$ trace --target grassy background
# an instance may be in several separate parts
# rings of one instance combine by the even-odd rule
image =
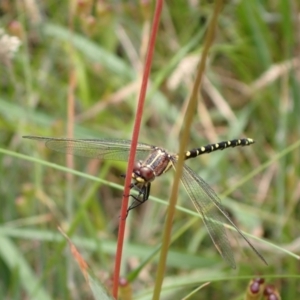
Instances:
[[[89,179],[83,174],[67,180],[68,172],[43,165],[42,160],[64,166],[66,157],[49,151],[41,144],[22,139],[21,135],[66,136],[69,79],[72,69],[76,77],[75,122],[74,136],[84,138],[130,138],[135,115],[136,103],[152,8],[149,3],[111,1],[94,3],[90,11],[89,1],[82,1],[70,17],[70,4],[66,1],[51,0],[41,4],[22,4],[17,1],[0,1],[0,25],[7,33],[17,35],[22,39],[22,46],[11,61],[1,57],[0,132],[0,195],[1,199],[0,256],[0,288],[5,299],[89,299],[91,293],[57,228],[58,224],[65,230],[71,228],[70,237],[101,281],[110,277],[113,268],[123,181],[119,175],[125,173],[126,163],[75,159],[75,169],[106,180],[101,182]],[[248,148],[226,150],[195,159],[188,164],[221,195],[228,195],[221,200],[239,228],[292,252],[299,253],[299,147],[285,153],[299,138],[300,125],[299,50],[299,3],[295,1],[242,1],[227,1],[219,18],[219,25],[209,59],[198,108],[195,114],[190,143],[191,148],[213,142],[247,136],[255,139],[256,143]],[[181,299],[197,286],[208,281],[213,282],[190,299],[242,299],[249,280],[258,274],[277,287],[284,299],[296,299],[299,294],[299,263],[295,258],[268,244],[251,240],[269,263],[269,267],[264,266],[242,241],[231,240],[238,268],[232,271],[222,260],[209,238],[201,220],[179,210],[174,223],[174,235],[181,229],[181,234],[171,246],[165,280],[165,293],[162,299]],[[194,71],[201,52],[205,29],[213,8],[211,1],[170,1],[165,4],[156,49],[141,132],[140,141],[164,147],[176,152],[187,99],[192,87]],[[123,276],[136,269],[150,257],[160,240],[172,178],[171,173],[156,180],[152,187],[152,199],[129,215],[127,244],[125,249]],[[132,283],[135,299],[150,299],[156,268],[156,258],[144,266]],[[186,193],[180,190],[179,205],[194,212]],[[254,176],[245,177],[253,171],[258,171]],[[28,161],[26,157],[36,158],[36,162]],[[39,284],[38,295],[32,296]],[[243,185],[235,186],[245,178]],[[71,39],[70,26],[74,32]],[[280,159],[275,155],[284,153]],[[118,184],[110,187],[109,182]]]

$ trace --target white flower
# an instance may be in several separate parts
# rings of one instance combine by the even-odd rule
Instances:
[[[16,52],[17,52],[21,44],[21,42],[19,38],[14,36],[9,36],[11,35],[6,34],[2,28],[0,28],[0,60],[4,62],[8,60],[11,60]]]

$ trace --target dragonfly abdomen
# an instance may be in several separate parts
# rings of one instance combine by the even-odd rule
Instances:
[[[196,157],[203,154],[208,153],[219,150],[223,150],[230,147],[243,146],[247,146],[254,143],[254,140],[249,138],[246,138],[242,139],[237,139],[226,141],[221,142],[200,147],[200,148],[191,149],[185,153],[185,160]]]

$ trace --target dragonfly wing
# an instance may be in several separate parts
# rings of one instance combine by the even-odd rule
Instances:
[[[191,169],[188,166],[184,165],[182,177],[182,182],[186,190],[196,209],[201,215],[211,237],[217,249],[225,260],[230,264],[232,268],[235,268],[235,262],[232,249],[229,242],[225,229],[222,223],[230,223],[243,238],[262,261],[266,264],[268,264],[263,257],[254,247],[241,231],[236,226],[226,213],[219,198],[212,188],[199,176]]]
[[[184,166],[182,177],[182,182],[185,188],[187,193],[196,209],[202,217],[204,223],[215,246],[220,253],[224,260],[228,262],[232,268],[236,267],[232,249],[229,242],[225,229],[222,223],[224,223],[224,219],[222,215],[226,214],[222,207],[219,199],[215,193],[205,182],[205,181],[198,176],[188,167]]]
[[[57,138],[50,138],[34,136],[24,136],[27,138],[45,142],[46,147],[52,150],[63,153],[92,158],[113,160],[124,161],[128,160],[130,150],[131,142],[130,140],[116,139],[79,139]],[[154,146],[142,143],[138,143],[137,148],[136,156],[136,160],[143,159],[148,153],[154,149]]]

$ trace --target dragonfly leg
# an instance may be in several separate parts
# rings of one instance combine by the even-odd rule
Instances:
[[[130,190],[135,187],[134,183],[131,183],[129,187],[130,189]],[[142,194],[144,193],[139,189],[135,188],[139,191],[139,193],[138,197]],[[130,197],[130,196],[132,197],[135,195],[129,194],[127,195],[123,194],[123,196]]]
[[[130,194],[127,196],[131,196],[134,200],[131,204],[127,210],[125,218],[126,219],[128,215],[129,211],[139,206],[148,200],[149,197],[151,184],[149,183],[140,187],[140,186],[135,183],[131,183],[130,188],[131,189],[133,188],[137,190],[138,191],[138,195]]]
[[[127,215],[129,212],[129,211],[139,206],[148,200],[149,197],[151,184],[149,183],[145,185],[144,184],[141,188],[133,183],[131,184],[131,188],[134,188],[138,190],[139,192],[138,196],[134,195],[131,194],[130,196],[134,199],[133,203],[130,205],[127,211]]]
[[[134,200],[128,208],[126,214],[125,219],[126,219],[129,213],[129,211],[139,206],[144,203],[144,202],[148,200],[146,199],[144,194],[141,191],[138,196],[132,195],[130,193],[129,197],[130,195]],[[143,197],[141,198],[140,196],[142,195]]]

